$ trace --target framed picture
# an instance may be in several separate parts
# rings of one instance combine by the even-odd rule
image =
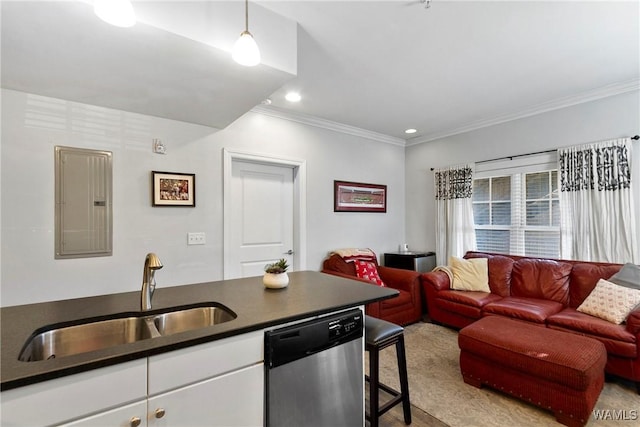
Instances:
[[[381,185],[341,181],[334,181],[334,212],[386,212],[387,189],[387,185]]]
[[[195,207],[196,203],[195,198],[195,174],[152,171],[152,206]]]

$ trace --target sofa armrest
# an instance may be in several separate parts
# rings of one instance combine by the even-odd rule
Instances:
[[[421,278],[424,287],[430,287],[435,291],[439,291],[446,290],[450,289],[450,281],[449,277],[445,272],[441,271],[422,273]]]
[[[371,285],[378,286],[370,281],[339,272],[332,270],[324,269],[320,272],[324,273],[353,280],[358,281]],[[380,301],[370,303],[366,304],[365,309],[365,313],[370,316],[377,317],[379,318],[381,316],[381,312]]]
[[[388,287],[406,291],[414,294],[416,291],[418,296],[419,294],[420,280],[419,282],[420,273],[414,271],[382,266],[378,266],[378,272],[382,280]]]
[[[640,335],[640,308],[638,308],[631,312],[628,316],[626,320],[626,327],[627,331],[628,331],[634,335]]]
[[[420,273],[413,271],[387,267],[382,266],[378,266],[378,272],[382,280],[387,287],[394,289],[406,291],[410,293],[413,301],[419,304],[420,302]],[[372,285],[377,286],[376,284],[366,279],[364,279],[327,269],[323,269],[322,272],[325,273],[358,281]]]
[[[331,270],[324,269],[320,271],[323,273],[329,274],[340,277],[353,280],[358,281],[372,285],[377,285],[369,280],[360,278],[350,275],[338,272]]]

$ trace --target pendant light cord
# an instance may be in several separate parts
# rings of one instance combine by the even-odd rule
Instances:
[[[248,0],[245,0],[245,31],[248,32]]]

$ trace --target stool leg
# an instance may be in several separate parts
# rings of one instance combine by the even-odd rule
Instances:
[[[403,405],[404,419],[406,424],[411,424],[412,421],[411,416],[410,397],[409,395],[408,376],[406,362],[406,357],[404,343],[404,336],[400,335],[396,344],[396,348],[398,367]]]
[[[370,427],[378,427],[378,417],[379,395],[379,390],[378,386],[379,382],[379,353],[377,348],[369,350],[369,363],[370,371],[369,375],[370,395]]]

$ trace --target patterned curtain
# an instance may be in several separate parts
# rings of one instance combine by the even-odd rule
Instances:
[[[631,139],[626,138],[572,147],[558,150],[560,189],[562,257],[566,259],[620,263],[639,263],[635,223],[634,206],[631,175]]]
[[[473,165],[462,165],[434,170],[436,209],[436,260],[439,265],[447,265],[450,256],[462,257],[466,251],[476,250],[476,242],[473,216],[472,199]]]

